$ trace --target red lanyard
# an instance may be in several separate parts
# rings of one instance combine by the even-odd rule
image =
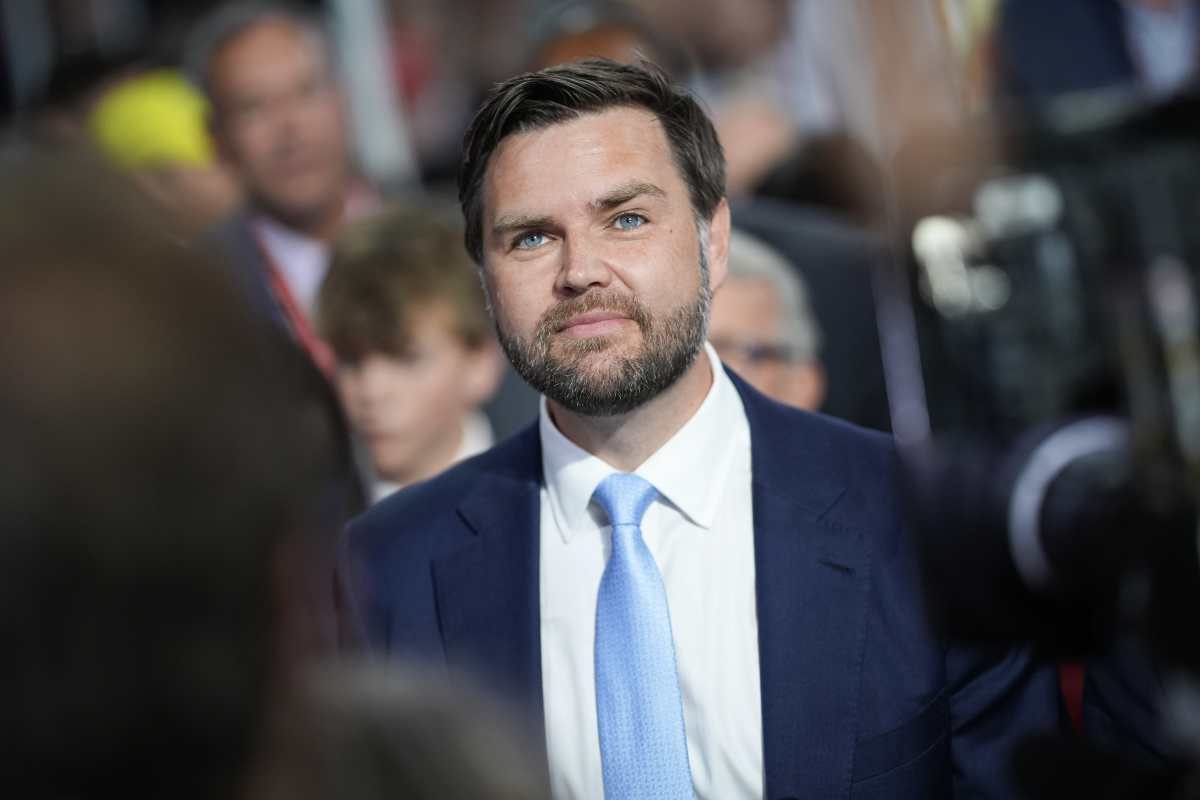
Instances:
[[[290,331],[297,343],[307,352],[318,367],[331,380],[335,373],[336,365],[335,358],[331,348],[318,337],[311,323],[297,301],[268,249],[256,234],[255,238],[266,267],[270,289],[286,320]]]

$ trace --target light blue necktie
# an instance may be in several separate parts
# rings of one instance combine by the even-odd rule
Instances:
[[[678,680],[667,598],[661,575],[640,531],[641,518],[658,493],[652,485],[636,475],[616,473],[601,481],[593,496],[606,511],[613,527],[611,553],[599,587],[595,639],[595,672],[597,715],[605,796],[606,800],[693,799],[681,694]]]

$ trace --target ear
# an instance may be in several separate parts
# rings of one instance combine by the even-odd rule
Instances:
[[[715,209],[709,224],[708,254],[710,275],[710,287],[715,292],[724,282],[727,276],[728,268],[728,257],[731,226],[731,214],[727,199],[723,198]]]
[[[490,337],[470,352],[468,368],[464,377],[467,397],[471,408],[477,408],[485,404],[496,394],[502,379],[506,361],[496,340]]]

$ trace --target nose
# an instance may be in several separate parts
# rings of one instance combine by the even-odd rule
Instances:
[[[557,291],[564,296],[576,296],[585,292],[592,288],[602,288],[608,286],[612,279],[611,270],[597,250],[578,238],[566,240],[560,250],[561,263],[556,284]]]
[[[394,401],[395,378],[390,374],[395,370],[382,359],[376,356],[367,358],[364,362],[359,365],[354,376],[359,400],[364,407],[370,408]]]

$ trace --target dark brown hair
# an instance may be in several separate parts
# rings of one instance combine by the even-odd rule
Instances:
[[[412,333],[410,316],[418,309],[442,303],[451,309],[453,332],[469,347],[476,347],[486,341],[491,329],[478,273],[462,249],[459,228],[438,212],[412,206],[394,205],[349,227],[336,244],[331,267],[319,294],[317,314],[318,325],[322,335],[342,360],[353,361],[372,351],[398,356],[405,348]]]
[[[465,245],[474,261],[482,264],[482,189],[490,156],[505,137],[558,124],[584,115],[619,107],[641,107],[655,114],[664,129],[677,166],[688,188],[694,212],[700,219],[709,220],[725,193],[725,158],[715,130],[705,112],[690,94],[673,84],[659,68],[647,62],[637,66],[620,64],[606,59],[590,59],[517,76],[495,85],[476,114],[464,138],[463,157],[459,175],[459,199],[465,222]]]

